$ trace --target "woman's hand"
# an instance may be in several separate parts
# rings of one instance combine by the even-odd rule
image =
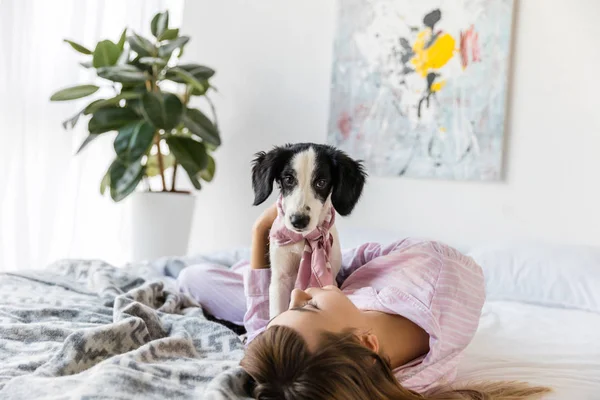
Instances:
[[[253,269],[260,269],[269,268],[269,231],[277,216],[277,205],[275,204],[265,210],[257,219],[254,224],[252,232],[252,241],[250,267]]]
[[[253,227],[253,234],[267,234],[271,227],[277,216],[277,205],[273,203],[273,205],[266,209],[256,220]]]

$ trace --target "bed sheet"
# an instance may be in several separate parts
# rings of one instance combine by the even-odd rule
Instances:
[[[459,367],[458,382],[462,383],[480,380],[519,380],[551,387],[555,390],[547,399],[574,400],[600,400],[600,314],[583,311],[547,307],[516,302],[494,301],[486,303],[478,331],[474,339],[467,349]]]

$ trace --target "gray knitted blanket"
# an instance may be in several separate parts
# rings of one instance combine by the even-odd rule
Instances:
[[[162,276],[146,264],[117,269],[103,262],[70,260],[56,263],[45,270],[0,274],[0,400],[19,399],[240,399],[247,392],[248,378],[238,365],[243,353],[243,346],[239,337],[229,329],[205,318],[199,305],[176,290],[173,279]]]

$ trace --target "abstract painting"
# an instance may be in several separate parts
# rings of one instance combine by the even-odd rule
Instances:
[[[502,178],[503,151],[507,86],[514,0],[339,0],[339,10],[334,50],[328,142],[364,161],[371,175],[462,180],[497,180]]]

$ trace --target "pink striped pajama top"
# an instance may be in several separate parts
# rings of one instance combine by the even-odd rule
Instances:
[[[428,333],[430,350],[426,355],[394,370],[395,375],[404,387],[420,392],[430,390],[438,385],[453,382],[461,353],[470,342],[476,331],[485,297],[483,272],[480,267],[469,257],[446,245],[436,242],[413,239],[406,239],[387,246],[371,243],[365,244],[356,249],[344,252],[342,267],[337,279],[341,289],[357,308],[400,315],[414,322]],[[247,308],[244,321],[250,340],[264,330],[269,320],[268,291],[270,280],[270,269],[250,270],[244,272],[244,285]]]

